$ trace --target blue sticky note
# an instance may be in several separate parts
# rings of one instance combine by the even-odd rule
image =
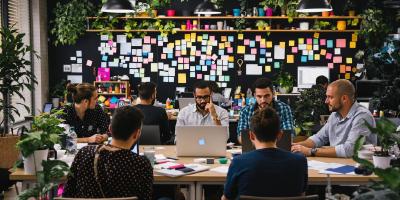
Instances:
[[[208,40],[208,34],[203,34],[202,37],[203,39]]]
[[[216,76],[214,75],[210,75],[210,81],[215,81],[216,80]]]
[[[196,65],[196,71],[201,71],[202,67],[201,69],[201,65]]]
[[[274,68],[280,68],[280,63],[278,62],[274,62]]]
[[[255,47],[255,41],[253,40],[251,40],[249,44],[250,47]]]
[[[177,62],[178,61],[174,60],[171,62],[171,66],[177,66]]]
[[[222,50],[221,48],[218,52],[218,55],[225,55],[224,52],[223,48]]]
[[[206,60],[206,65],[209,66],[212,64],[211,60]]]
[[[168,53],[168,59],[172,59],[173,58],[173,54],[172,53]]]
[[[260,58],[260,62],[258,63],[262,64],[265,64],[265,58]]]
[[[232,69],[233,67],[234,69],[234,63],[228,63],[228,68]]]
[[[104,55],[102,57],[102,61],[107,61],[108,60],[108,56]]]
[[[308,60],[311,60],[309,61],[314,60],[314,55],[308,55]]]
[[[260,48],[260,55],[265,55],[266,53],[266,49],[262,48],[261,50]]]
[[[318,44],[319,40],[317,39],[313,39],[313,44],[315,44],[313,45]]]
[[[230,42],[234,42],[234,36],[228,36],[228,41]]]
[[[333,40],[327,40],[327,48],[333,48]]]
[[[157,40],[162,41],[163,39],[161,35],[158,35]]]
[[[202,52],[206,52],[207,51],[207,47],[206,46],[202,46],[201,51]]]
[[[148,52],[142,52],[142,56],[145,58],[148,58]]]
[[[305,55],[301,56],[301,62],[303,63],[307,62],[307,56],[303,56]]]
[[[200,64],[199,62],[200,65],[205,65],[205,60],[200,60]]]

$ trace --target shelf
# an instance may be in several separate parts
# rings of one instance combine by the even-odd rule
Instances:
[[[279,19],[283,20],[285,19],[289,19],[289,17],[285,16],[247,16],[243,17],[231,16],[207,16],[209,17],[203,16],[176,16],[170,17],[166,16],[148,17],[137,16],[137,17],[131,16],[133,17],[116,17],[119,19],[151,19],[176,20],[197,19],[207,20],[208,19],[240,19],[240,18],[257,20],[266,19]],[[326,19],[326,20],[330,19],[334,20],[343,19],[360,19],[363,17],[359,16],[331,16],[327,17],[317,16],[308,16],[306,17],[291,17],[295,20],[308,19]],[[100,18],[101,19],[106,19],[109,17],[87,17],[88,20]]]
[[[108,95],[112,96],[113,95],[117,95],[117,96],[121,95],[125,96],[127,94],[123,93],[98,93],[98,95]]]
[[[282,29],[262,30],[257,30],[253,29],[255,30],[241,30],[243,31],[235,30],[177,30],[177,32],[222,32],[226,33],[243,32],[324,32],[343,33],[349,32],[351,33],[360,31],[358,30],[311,30],[288,30]],[[161,31],[155,30],[132,30],[128,32],[159,32]],[[91,29],[87,29],[86,32],[101,32],[102,30]],[[110,30],[110,32],[126,32],[125,30],[121,29],[117,29],[113,30]]]

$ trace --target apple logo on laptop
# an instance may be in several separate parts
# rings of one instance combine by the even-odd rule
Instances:
[[[198,144],[201,145],[205,145],[205,138],[201,138],[198,140]]]

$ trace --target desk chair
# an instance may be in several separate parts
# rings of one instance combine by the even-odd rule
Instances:
[[[105,199],[110,200],[136,200],[139,198],[135,197],[129,197],[113,198],[69,198],[57,197],[53,199],[58,200],[107,200]]]
[[[299,196],[293,197],[263,197],[249,196],[243,195],[238,199],[243,200],[317,200],[319,199],[318,195]]]
[[[141,132],[141,135],[139,139],[139,144],[142,145],[161,145],[161,143],[160,130],[158,125],[143,125]]]

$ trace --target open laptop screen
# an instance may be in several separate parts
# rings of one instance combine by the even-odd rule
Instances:
[[[44,107],[43,108],[43,113],[50,113],[53,105],[52,103],[45,103]]]

